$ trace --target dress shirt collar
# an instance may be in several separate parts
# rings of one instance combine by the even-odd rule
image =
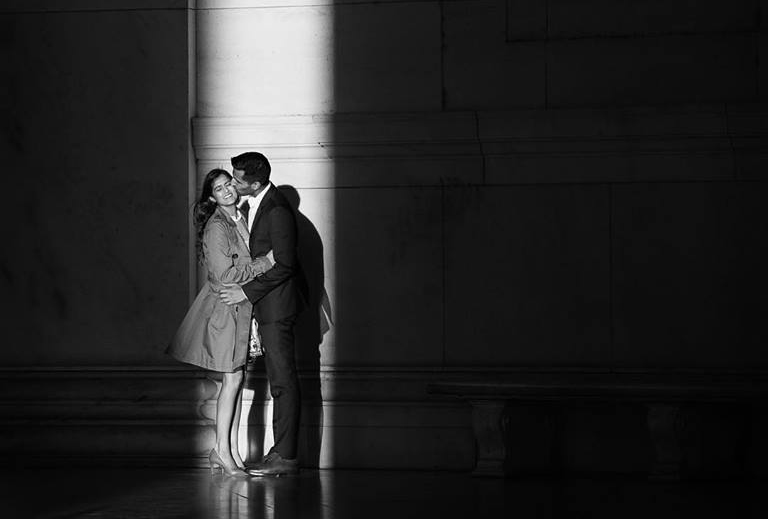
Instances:
[[[238,209],[242,208],[243,204],[247,202],[248,202],[250,208],[253,197],[250,195],[240,195],[240,198],[237,204]]]
[[[272,185],[271,183],[268,183],[265,188],[261,192],[254,196],[250,196],[249,204],[250,206],[250,210],[255,213],[258,209],[265,195],[270,189]]]

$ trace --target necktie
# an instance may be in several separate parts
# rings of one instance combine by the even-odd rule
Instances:
[[[249,203],[247,200],[238,208],[246,219],[246,227],[247,225],[250,207]]]

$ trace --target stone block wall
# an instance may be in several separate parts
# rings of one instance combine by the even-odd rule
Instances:
[[[300,317],[297,352],[308,393],[306,463],[350,467],[469,468],[474,455],[468,407],[431,398],[424,389],[429,381],[545,371],[762,371],[767,367],[760,310],[765,307],[765,142],[765,9],[762,1],[438,0],[332,1],[225,0],[62,3],[44,0],[2,7],[2,53],[6,56],[4,156],[25,192],[6,206],[11,232],[2,258],[6,299],[3,339],[17,346],[3,353],[4,377],[17,381],[33,367],[96,381],[91,372],[109,366],[104,399],[130,401],[111,390],[126,373],[137,378],[138,398],[169,372],[199,377],[161,354],[196,289],[188,215],[199,179],[213,167],[229,167],[229,157],[253,148],[264,152],[273,164],[273,178],[297,205],[304,266],[313,286],[311,311]],[[199,393],[190,406],[187,454],[203,454],[211,420],[205,411],[210,395]],[[635,456],[616,461],[616,450],[593,455],[594,469],[644,466]],[[249,406],[264,406],[263,381],[256,366],[249,387]],[[582,432],[568,443],[579,470],[584,470]],[[34,422],[14,396],[10,423]],[[74,412],[89,389],[58,408]],[[258,437],[248,448],[255,454],[264,447]],[[257,412],[250,423],[257,431],[264,418]],[[55,218],[37,216],[36,207],[45,207]],[[158,416],[177,419],[162,405]]]
[[[399,373],[415,371],[425,379],[486,377],[505,373],[562,370],[590,371],[763,370],[767,361],[760,346],[766,338],[754,309],[764,306],[765,283],[758,266],[765,258],[760,242],[767,216],[761,204],[765,108],[760,94],[761,11],[755,3],[492,1],[334,2],[286,3],[232,1],[197,13],[201,39],[214,42],[217,51],[197,57],[201,82],[217,86],[198,94],[209,101],[193,122],[199,176],[243,150],[258,149],[272,159],[274,182],[293,187],[313,245],[304,248],[305,262],[316,275],[315,309],[323,288],[328,294],[334,323],[327,332],[321,316],[301,324],[300,359],[307,372],[328,373],[327,389],[340,374],[385,369],[392,389]],[[597,449],[615,425],[594,416],[594,424],[565,442],[565,458],[581,460],[572,467],[600,470],[640,470],[648,461]],[[340,429],[323,436],[334,453],[355,448]],[[631,426],[618,444],[649,440]],[[343,464],[365,463],[369,455],[362,449]],[[232,46],[213,37],[231,27]],[[580,424],[592,423],[581,408],[572,411]],[[424,393],[422,404],[402,403],[401,412],[430,402]],[[381,429],[369,429],[372,446]]]
[[[187,11],[184,2],[155,2],[137,6],[129,2],[6,2],[0,11],[2,30],[2,152],[8,188],[16,192],[3,207],[5,226],[2,257],[3,341],[9,346],[0,357],[2,366],[127,366],[157,363],[189,296],[189,160],[190,156]]]

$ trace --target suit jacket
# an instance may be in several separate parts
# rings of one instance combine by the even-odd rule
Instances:
[[[243,290],[253,306],[253,317],[261,324],[271,323],[297,314],[305,307],[308,297],[306,279],[298,260],[297,245],[297,227],[294,213],[288,202],[275,186],[270,183],[270,188],[262,200],[253,221],[249,245],[252,259],[264,255],[273,250],[275,265],[263,275],[243,285]]]

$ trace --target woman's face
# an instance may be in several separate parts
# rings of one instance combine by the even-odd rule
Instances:
[[[220,175],[212,182],[212,200],[216,202],[220,206],[229,206],[234,205],[237,201],[238,196],[230,178],[224,175]]]

